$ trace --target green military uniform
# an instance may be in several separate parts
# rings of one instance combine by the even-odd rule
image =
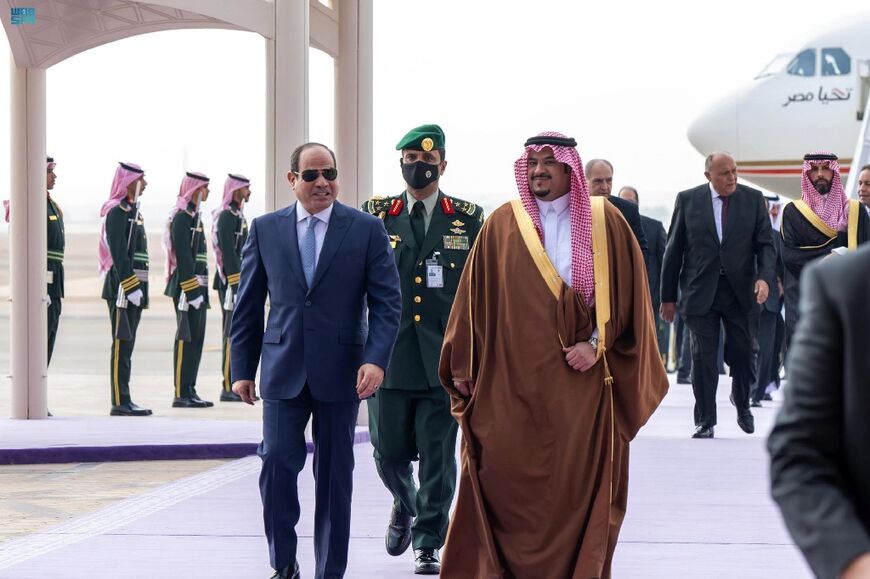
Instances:
[[[131,404],[129,385],[131,370],[131,358],[135,344],[135,338],[142,310],[148,308],[148,279],[149,261],[144,221],[137,209],[125,199],[107,213],[105,224],[106,242],[113,262],[105,277],[102,298],[107,300],[112,328],[113,341],[110,359],[110,378],[112,402],[113,406]],[[119,285],[127,296],[140,289],[143,294],[139,307],[129,302],[125,310],[116,307]],[[129,341],[116,338],[120,316],[127,316],[132,337]]]
[[[204,340],[207,310],[209,306],[207,278],[208,272],[206,241],[201,220],[196,213],[196,206],[189,202],[187,211],[179,211],[174,215],[170,227],[171,240],[176,260],[176,268],[169,279],[164,294],[173,298],[176,314],[180,321],[182,314],[178,310],[178,304],[183,290],[189,302],[201,296],[205,299],[198,309],[189,306],[188,315],[191,341],[187,342],[180,339],[175,339],[174,350],[174,378],[176,399],[199,399],[195,388]]]
[[[47,294],[51,301],[48,307],[48,364],[50,364],[56,339],[64,294],[64,269],[63,264],[65,245],[65,234],[62,211],[49,195],[47,202]]]
[[[393,355],[378,395],[368,401],[370,431],[378,473],[394,497],[394,506],[416,518],[412,526],[413,548],[439,549],[444,543],[456,478],[455,445],[457,424],[450,412],[449,396],[439,382],[438,367],[444,332],[463,268],[483,221],[483,209],[469,202],[444,195],[439,189],[421,247],[417,245],[413,232],[407,194],[368,201],[362,207],[364,211],[382,218],[392,244],[400,277],[403,300],[401,324]],[[420,490],[415,490],[411,462],[419,457]]]
[[[248,224],[236,201],[232,201],[229,208],[224,210],[218,215],[216,227],[217,243],[222,255],[222,271],[216,272],[214,277],[213,288],[218,291],[223,317],[223,339],[222,356],[223,392],[229,395],[232,391],[230,364],[230,345],[228,325],[232,317],[232,310],[225,310],[224,306],[228,287],[232,292],[233,297],[237,294],[240,278],[241,264],[241,252],[248,236]]]

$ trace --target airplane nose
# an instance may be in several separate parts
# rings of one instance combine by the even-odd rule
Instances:
[[[688,131],[688,138],[693,147],[700,153],[705,156],[718,151],[726,151],[732,154],[735,158],[739,158],[738,136],[737,95],[735,94],[719,101],[696,118],[691,124]]]

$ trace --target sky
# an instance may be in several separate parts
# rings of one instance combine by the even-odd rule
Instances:
[[[685,134],[693,118],[725,94],[750,81],[769,61],[829,27],[867,15],[866,0],[844,0],[821,9],[816,1],[795,0],[787,4],[741,0],[718,4],[683,1],[648,3],[620,0],[606,2],[485,0],[465,1],[377,0],[374,4],[374,180],[372,195],[395,195],[404,189],[395,145],[408,129],[424,123],[440,123],[446,134],[448,167],[440,186],[448,194],[479,203],[490,210],[517,195],[512,168],[526,138],[543,130],[556,130],[577,138],[581,158],[605,157],[615,165],[614,189],[631,184],[640,191],[643,212],[667,220],[677,192],[703,182],[703,158],[690,145]],[[254,195],[246,211],[250,217],[263,212],[265,130],[265,41],[254,33],[214,30],[158,32],[97,47],[58,64],[47,71],[48,151],[58,161],[55,194],[71,227],[89,230],[98,227],[98,209],[107,196],[116,162],[124,159],[144,166],[149,184],[141,205],[149,228],[159,228],[172,205],[184,170],[203,171],[214,179],[208,208],[217,206],[227,171],[250,176]],[[310,139],[333,145],[333,71],[330,57],[312,48],[310,59]],[[0,109],[9,110],[8,44],[0,41]],[[0,174],[9,175],[9,138],[0,139]],[[9,115],[0,114],[0,134],[9,135]],[[0,197],[8,199],[7,183],[0,182]]]

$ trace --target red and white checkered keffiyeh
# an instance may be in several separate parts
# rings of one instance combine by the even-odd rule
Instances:
[[[207,176],[201,173],[195,172],[187,172],[181,183],[178,195],[176,200],[176,204],[170,212],[165,227],[162,243],[166,256],[166,281],[168,282],[175,270],[177,265],[177,260],[174,248],[172,242],[171,232],[172,222],[176,214],[180,211],[186,211],[191,203],[195,203],[195,212],[201,211],[199,206],[200,200],[198,197],[194,200],[194,195],[200,188],[209,184],[209,180]]]
[[[848,219],[847,200],[841,178],[839,165],[837,160],[808,160],[804,159],[801,178],[802,200],[830,227],[835,230],[845,231]],[[825,163],[833,172],[833,177],[829,193],[823,197],[816,189],[808,176],[812,163]],[[832,155],[832,153],[825,151],[816,151],[807,155]]]
[[[212,212],[212,244],[215,254],[218,275],[222,281],[226,282],[223,270],[223,257],[218,238],[218,233],[217,229],[219,217],[222,212],[231,208],[234,192],[242,188],[250,185],[250,180],[242,175],[229,174],[225,182],[223,196],[220,206]],[[239,207],[238,215],[244,219],[243,215],[243,210],[244,200]]]
[[[594,272],[592,252],[592,229],[591,206],[587,184],[580,157],[576,148],[546,144],[526,146],[522,156],[515,162],[515,175],[521,201],[526,211],[532,219],[539,236],[543,242],[543,231],[539,208],[529,187],[528,168],[528,156],[530,151],[537,152],[544,148],[551,148],[557,161],[567,164],[571,169],[570,206],[572,261],[571,266],[572,288],[583,296],[588,305],[594,304]],[[548,131],[540,133],[537,137],[547,137],[568,138],[561,133]]]
[[[100,239],[98,250],[100,276],[104,276],[112,266],[113,262],[107,240],[105,226],[106,216],[111,210],[119,205],[127,196],[127,187],[143,176],[144,172],[138,164],[120,162],[116,170],[111,187],[109,199],[102,205],[100,213],[102,221]]]

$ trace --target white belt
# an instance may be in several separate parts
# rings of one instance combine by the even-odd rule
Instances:
[[[208,285],[208,276],[206,275],[196,275],[197,282],[200,287],[207,287]]]
[[[139,281],[148,283],[149,279],[149,270],[134,269],[134,273]]]
[[[53,284],[54,278],[54,272],[52,271],[47,271],[46,274],[46,283],[49,284]]]

